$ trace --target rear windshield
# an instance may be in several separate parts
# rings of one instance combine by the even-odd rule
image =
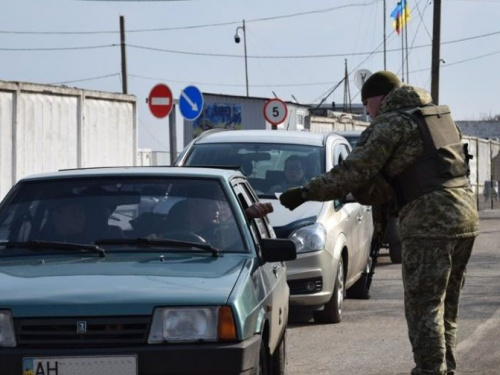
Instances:
[[[239,166],[247,177],[260,198],[276,198],[278,193],[282,192],[290,187],[302,185],[324,171],[324,148],[314,146],[283,144],[253,143],[235,143],[233,144],[198,144],[194,146],[186,161],[185,165],[196,166],[216,165],[223,166]]]

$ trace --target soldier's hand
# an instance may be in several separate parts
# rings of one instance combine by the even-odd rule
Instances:
[[[306,201],[303,197],[302,192],[303,192],[302,187],[296,187],[287,190],[281,194],[279,198],[282,205],[291,210],[293,210],[302,204]]]
[[[262,218],[268,214],[269,213],[273,212],[273,208],[271,204],[272,203],[268,203],[258,202],[253,204],[245,210],[245,211],[247,218],[251,219],[258,218]]]

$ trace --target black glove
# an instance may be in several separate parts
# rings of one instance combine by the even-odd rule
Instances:
[[[293,210],[305,202],[307,200],[303,196],[303,187],[295,187],[290,189],[289,189],[282,193],[279,198],[282,205],[291,210]]]

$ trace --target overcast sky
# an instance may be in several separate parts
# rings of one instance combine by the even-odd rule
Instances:
[[[85,89],[122,92],[119,23],[120,14],[125,17],[129,93],[137,96],[139,119],[139,147],[168,150],[167,120],[157,120],[149,112],[145,99],[152,87],[158,83],[166,83],[177,97],[185,86],[196,85],[202,92],[241,95],[246,95],[243,40],[239,45],[234,42],[235,31],[245,19],[250,96],[269,98],[276,96],[286,101],[297,99],[300,103],[319,103],[343,79],[346,63],[350,76],[349,92],[353,103],[360,103],[359,90],[354,83],[355,72],[362,68],[374,72],[384,68],[383,37],[384,0],[221,0],[156,1],[0,0],[0,80],[67,85]],[[500,84],[500,0],[442,0],[442,7],[440,93],[439,102],[450,106],[456,120],[477,119],[500,114],[499,88]],[[432,0],[408,0],[412,18],[408,25],[408,38],[409,53],[407,82],[430,90],[433,5]],[[386,67],[401,76],[401,38],[393,30],[390,14],[397,2],[393,0],[386,0]],[[345,87],[343,83],[327,97],[326,102],[343,103]]]

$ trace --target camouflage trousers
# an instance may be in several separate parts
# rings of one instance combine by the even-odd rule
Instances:
[[[454,375],[456,367],[455,351],[458,323],[458,308],[460,292],[465,269],[473,247],[474,238],[452,239],[440,239],[408,238],[403,240],[403,250],[402,271],[403,275],[405,312],[410,340],[416,365],[410,374]]]

